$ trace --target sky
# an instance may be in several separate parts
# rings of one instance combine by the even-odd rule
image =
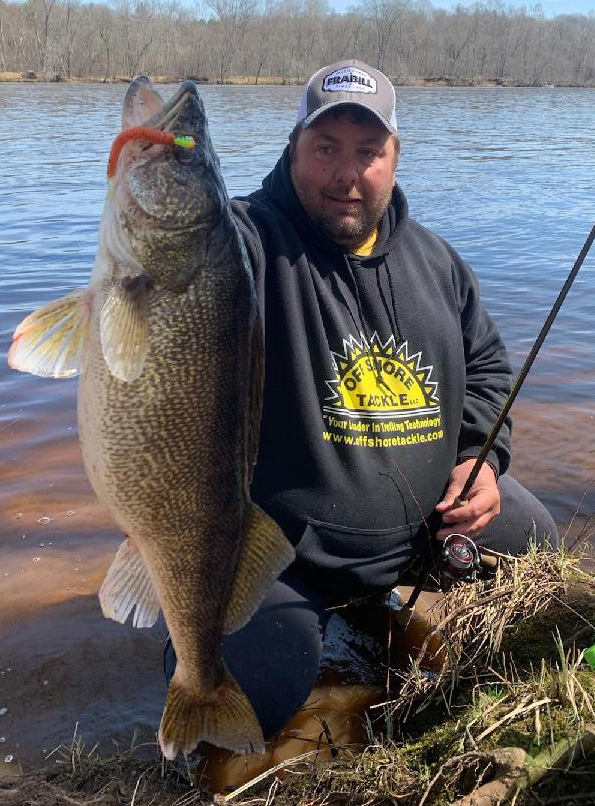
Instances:
[[[547,17],[559,14],[588,13],[591,9],[595,10],[595,0],[541,0],[541,4]],[[453,9],[458,5],[467,6],[471,6],[475,4],[475,0],[431,0],[432,4],[438,8]],[[337,11],[345,11],[348,7],[357,4],[352,0],[330,0],[329,6]],[[530,9],[535,4],[536,0],[505,0],[505,5],[517,8],[524,6]]]
[[[541,0],[541,4],[547,16],[559,14],[588,13],[591,9],[595,9],[595,0]],[[441,8],[451,9],[459,5],[466,6],[470,6],[474,5],[475,0],[432,0],[432,5]],[[524,6],[529,9],[535,4],[535,0],[505,0],[505,5],[517,8]]]

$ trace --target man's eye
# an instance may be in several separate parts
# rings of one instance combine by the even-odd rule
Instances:
[[[361,153],[364,158],[369,160],[374,158],[376,156],[376,152],[372,150],[366,149],[361,151]]]
[[[323,155],[331,155],[333,152],[333,147],[329,145],[324,145],[326,146],[320,146],[318,149],[319,153]]]

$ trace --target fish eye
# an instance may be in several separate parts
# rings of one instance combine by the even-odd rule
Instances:
[[[195,162],[196,158],[196,148],[189,149],[176,146],[174,148],[175,157],[177,161],[180,165],[186,166],[191,165]]]

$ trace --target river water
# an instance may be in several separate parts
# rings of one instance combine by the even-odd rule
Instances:
[[[70,741],[75,726],[89,742],[128,741],[137,726],[149,737],[158,723],[165,694],[160,672],[164,625],[146,633],[102,620],[95,595],[121,537],[95,498],[84,476],[76,434],[76,381],[47,381],[8,370],[6,356],[13,330],[26,313],[88,281],[96,249],[98,224],[105,195],[105,166],[111,142],[118,130],[125,86],[0,84],[0,485],[0,771],[38,762],[57,744]],[[397,173],[414,217],[449,240],[479,274],[484,301],[505,338],[515,369],[519,369],[593,223],[595,208],[595,90],[399,88],[397,110],[404,151]],[[595,491],[589,487],[595,476],[595,253],[588,258],[514,407],[513,474],[546,502],[564,533],[573,516],[572,536],[587,528],[595,508]],[[254,190],[278,158],[293,125],[301,92],[298,87],[208,87],[201,88],[230,196]]]

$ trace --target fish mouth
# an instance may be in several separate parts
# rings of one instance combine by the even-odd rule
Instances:
[[[174,96],[166,102],[162,101],[160,96],[147,76],[141,76],[131,82],[123,102],[123,128],[139,124],[160,130],[173,132],[175,134],[199,137],[204,130],[205,118],[205,110],[194,82],[188,80],[183,82]],[[141,118],[143,108],[150,113],[148,117]]]
[[[210,140],[204,106],[194,82],[184,81],[170,100],[164,103],[147,76],[142,76],[132,82],[124,98],[122,120],[124,129],[139,125],[195,139],[195,148],[186,149],[176,145],[157,145],[135,140],[126,147],[120,167],[120,198],[128,219],[134,219],[136,225],[170,231],[198,229],[214,225],[220,217],[222,208],[227,203],[227,195],[219,170],[219,161]]]

